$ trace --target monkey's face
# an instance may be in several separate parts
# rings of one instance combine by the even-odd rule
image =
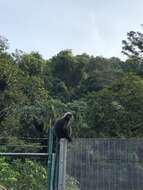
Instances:
[[[71,113],[70,115],[69,113],[65,118],[65,120],[69,121],[72,117]]]

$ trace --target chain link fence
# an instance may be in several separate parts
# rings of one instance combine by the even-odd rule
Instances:
[[[73,143],[68,145],[67,158],[67,184],[68,182],[68,178],[72,178],[75,184],[75,190],[143,190],[143,139],[75,139]]]

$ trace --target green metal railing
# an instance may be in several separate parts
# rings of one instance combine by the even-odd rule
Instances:
[[[51,126],[49,129],[48,140],[48,190],[52,190],[52,186],[51,188],[52,184],[52,181],[51,181],[53,173],[52,175],[52,161],[53,155],[52,157],[53,153],[53,134]]]
[[[56,140],[55,144],[54,141],[53,135],[54,136],[53,132],[53,128],[51,127],[49,128],[48,139],[48,190],[57,190],[58,182],[58,163],[59,151],[59,147]],[[55,152],[53,152],[53,150],[56,146]],[[55,146],[54,148],[52,147]]]

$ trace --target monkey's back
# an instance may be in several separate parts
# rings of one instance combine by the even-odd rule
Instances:
[[[64,120],[62,119],[58,119],[60,120],[57,120],[54,126],[54,130],[56,135],[59,139],[61,138],[65,138],[65,133],[64,124]]]
[[[68,122],[64,120],[64,118],[58,120],[57,121],[54,126],[55,135],[56,135],[58,139],[65,138],[70,142],[72,141],[71,134],[71,127],[66,125],[68,125]]]

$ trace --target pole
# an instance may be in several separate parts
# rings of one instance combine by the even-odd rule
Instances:
[[[66,166],[67,150],[67,140],[65,139],[61,139],[60,142],[60,146],[59,161],[59,169],[58,184],[58,190],[65,190],[65,186],[66,174]]]
[[[51,173],[51,185],[50,190],[55,190],[52,188],[54,188],[53,184],[54,182],[54,178],[55,164],[55,153],[53,153],[52,156],[52,160]]]
[[[52,183],[51,180],[51,176],[52,172],[51,174],[52,170],[52,154],[53,140],[53,136],[52,127],[49,128],[48,143],[48,190],[52,189],[51,188]]]

